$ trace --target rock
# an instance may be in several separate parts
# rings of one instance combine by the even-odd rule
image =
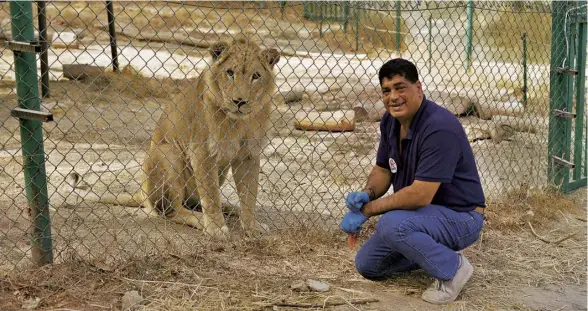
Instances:
[[[290,285],[290,289],[291,289],[296,292],[300,292],[309,290],[307,284],[303,281],[299,280],[294,282]]]
[[[103,67],[84,64],[63,64],[63,74],[67,79],[74,80],[83,80],[92,77],[96,77],[105,75],[105,68]]]
[[[38,297],[33,297],[35,298],[30,298],[23,301],[22,309],[32,310],[35,309],[39,306],[41,299]]]
[[[503,102],[499,101],[480,101],[474,104],[476,112],[479,118],[486,120],[490,119],[496,115],[515,116],[519,116],[523,115],[525,110],[523,104],[515,99],[511,99]]]
[[[433,91],[428,94],[424,94],[428,97],[427,98],[435,102],[449,111],[455,115],[462,115],[469,111],[472,106],[472,101],[469,96],[455,93],[451,93],[435,91]]]
[[[310,279],[308,279],[306,283],[310,290],[320,292],[325,292],[329,290],[331,288],[330,287],[327,283]]]
[[[122,298],[122,309],[123,311],[127,311],[134,310],[135,307],[141,305],[145,302],[144,298],[135,290],[131,291],[127,291]]]
[[[79,48],[79,43],[77,37],[77,35],[73,32],[57,32],[55,36],[51,42],[51,47],[56,48],[61,48],[63,49],[68,48],[72,48],[76,49]]]
[[[363,121],[372,122],[379,122],[387,110],[386,107],[381,100],[373,102],[364,102],[356,104],[353,108],[355,112],[355,121],[358,122],[365,122]]]
[[[284,103],[289,104],[289,103],[300,102],[303,98],[303,96],[305,92],[303,88],[293,88],[282,93],[284,99]]]

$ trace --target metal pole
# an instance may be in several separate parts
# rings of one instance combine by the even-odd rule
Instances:
[[[40,121],[20,118],[20,128],[25,188],[31,218],[33,223],[31,235],[32,259],[34,263],[40,266],[53,262],[51,231],[45,167],[45,157],[43,143],[42,123]],[[21,108],[40,111],[40,102],[38,88],[38,80],[36,66],[36,54],[29,52],[14,51],[17,98]],[[32,1],[9,1],[13,39],[17,42],[31,43],[35,40],[32,9]]]
[[[401,29],[400,25],[401,19],[401,11],[400,4],[401,4],[399,0],[397,0],[396,3],[396,34],[395,47],[397,51],[400,51],[400,33]]]
[[[523,107],[526,107],[527,103],[527,90],[528,92],[527,85],[527,80],[528,76],[527,67],[527,36],[525,32],[522,37],[523,45],[523,90],[522,88],[523,94]]]
[[[569,66],[569,59],[567,64],[563,63],[567,55],[566,46],[565,27],[565,13],[571,6],[571,1],[553,1],[552,28],[551,58],[549,91],[550,103],[548,145],[548,177],[551,185],[565,192],[567,187],[567,183],[569,176],[569,169],[554,162],[554,156],[566,159],[566,152],[569,157],[569,149],[566,132],[568,119],[556,116],[553,112],[555,110],[565,110],[567,107],[566,99],[568,91],[567,86],[568,76],[556,71],[557,68]]]
[[[360,10],[359,12],[360,8],[361,7],[357,6],[354,13],[355,19],[355,27],[356,31],[355,36],[355,53],[357,54],[359,46],[359,30]]]
[[[280,9],[281,17],[282,21],[284,18],[285,10],[286,4],[287,6],[287,1],[280,1]]]
[[[473,0],[469,0],[467,6],[467,23],[466,34],[467,38],[466,49],[466,69],[469,70],[471,62],[472,39],[472,35],[473,11]]]
[[[588,23],[584,22],[585,23],[577,23],[578,26],[577,47],[576,61],[578,73],[576,77],[576,112],[574,140],[574,162],[575,166],[573,172],[573,179],[578,180],[582,178],[582,148],[587,148],[587,146],[583,146],[583,140],[585,143],[585,139],[583,136],[583,126],[585,116],[585,112],[586,70],[587,50],[586,46],[588,37],[587,33],[588,29]],[[586,162],[588,159],[584,159]]]
[[[113,6],[112,1],[106,1],[107,12],[109,33],[110,39],[110,43],[112,59],[113,71],[118,73],[119,69],[117,50],[116,36],[115,27],[115,22]]]
[[[432,15],[430,12],[428,22],[428,35],[429,43],[428,41],[429,65],[429,74],[431,73],[432,63],[432,29],[433,31],[432,22]],[[428,2],[427,5],[428,7]]]
[[[45,1],[37,1],[38,13],[39,37],[41,48],[40,58],[41,62],[41,88],[42,98],[46,98],[50,97],[49,78],[48,51],[47,33],[46,16],[46,5]]]

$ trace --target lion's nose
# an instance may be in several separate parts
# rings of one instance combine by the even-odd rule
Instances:
[[[238,106],[238,108],[239,108],[244,105],[247,104],[247,101],[241,98],[237,98],[239,99],[233,100],[234,104]]]

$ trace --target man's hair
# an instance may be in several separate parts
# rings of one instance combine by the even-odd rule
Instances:
[[[412,83],[416,83],[419,80],[417,68],[412,62],[401,58],[396,58],[390,60],[383,64],[378,73],[380,85],[381,85],[384,78],[391,78],[396,75],[400,75]]]

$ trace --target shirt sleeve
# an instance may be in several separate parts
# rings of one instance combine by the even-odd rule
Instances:
[[[415,175],[415,180],[447,183],[452,181],[457,165],[462,155],[458,139],[454,133],[446,130],[437,130],[426,136],[423,141],[418,156],[418,163]]]
[[[389,152],[390,148],[388,140],[388,126],[386,120],[387,120],[384,116],[380,123],[380,139],[379,146],[377,151],[376,160],[376,165],[386,169],[390,169],[388,160],[389,156]]]

